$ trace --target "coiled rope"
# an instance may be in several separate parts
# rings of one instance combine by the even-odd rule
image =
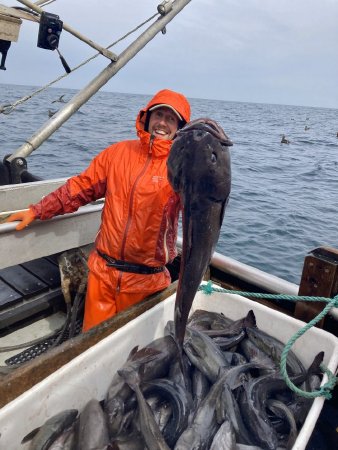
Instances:
[[[38,94],[42,92],[52,85],[56,83],[69,75],[69,73],[65,73],[47,84],[28,95],[23,97],[11,104],[0,105],[0,113],[6,114],[10,114],[17,106],[29,100]],[[128,37],[146,24],[153,19],[159,14],[157,12],[139,25],[117,40],[105,48],[109,49]],[[88,63],[94,59],[102,53],[98,52],[72,69],[70,73],[74,72]]]
[[[323,302],[327,304],[323,310],[313,319],[297,332],[295,334],[287,343],[284,348],[281,356],[280,367],[281,373],[288,387],[299,395],[306,398],[313,398],[322,396],[329,400],[332,396],[331,392],[338,381],[338,378],[322,363],[320,366],[321,371],[327,375],[328,381],[316,391],[309,392],[301,390],[297,386],[293,384],[288,375],[286,368],[287,355],[292,346],[298,338],[302,336],[307,330],[314,326],[334,307],[338,307],[338,295],[333,298],[302,296],[294,296],[283,294],[272,294],[245,292],[236,290],[231,290],[213,286],[211,281],[208,281],[208,283],[199,285],[198,290],[203,292],[207,295],[210,295],[215,292],[240,295],[246,297],[267,299],[276,300],[302,301],[317,302]]]

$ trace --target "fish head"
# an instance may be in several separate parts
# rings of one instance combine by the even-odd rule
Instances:
[[[231,180],[230,157],[229,147],[233,145],[228,137],[223,130],[214,120],[206,118],[201,118],[190,122],[178,132],[171,148],[167,163],[168,173],[168,179],[175,192],[179,193],[183,206],[188,204],[191,200],[195,201],[218,202],[226,201],[230,193]]]

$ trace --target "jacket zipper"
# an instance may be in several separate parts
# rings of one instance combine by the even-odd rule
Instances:
[[[128,211],[128,218],[123,237],[122,241],[121,252],[121,260],[124,260],[124,254],[126,242],[127,237],[131,223],[132,217],[132,207],[135,190],[138,183],[141,177],[143,176],[151,161],[152,155],[152,146],[153,140],[151,137],[149,148],[148,156],[143,168],[137,177],[132,187],[131,192]],[[116,290],[118,294],[120,291],[121,282],[122,276],[122,272],[120,272],[119,275]]]

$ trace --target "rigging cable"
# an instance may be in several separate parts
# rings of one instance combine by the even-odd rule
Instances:
[[[0,105],[0,113],[6,114],[10,114],[18,105],[23,103],[27,101],[36,95],[45,90],[52,85],[69,75],[69,73],[65,73],[54,80],[45,85],[28,95],[23,97],[11,104]],[[111,44],[105,49],[109,49],[126,38],[152,20],[159,14],[157,12],[142,23]],[[70,71],[73,72],[77,70],[91,61],[102,53],[98,52],[96,54],[81,63]]]

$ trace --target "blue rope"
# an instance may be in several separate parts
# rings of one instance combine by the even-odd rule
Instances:
[[[329,380],[317,391],[309,392],[300,389],[292,383],[287,373],[286,367],[287,355],[295,341],[309,329],[317,324],[329,311],[333,307],[338,307],[338,295],[333,298],[321,297],[299,296],[294,296],[282,294],[269,294],[246,292],[235,290],[231,290],[213,286],[211,280],[206,284],[201,284],[198,289],[207,295],[211,295],[214,292],[242,295],[240,296],[255,298],[261,298],[275,300],[306,301],[323,302],[327,304],[323,310],[313,319],[302,328],[288,341],[284,348],[281,356],[280,367],[281,373],[288,387],[299,395],[308,398],[313,398],[322,396],[329,400],[332,396],[331,392],[338,381],[338,379],[325,365],[321,364],[320,368],[324,374],[325,372]]]

